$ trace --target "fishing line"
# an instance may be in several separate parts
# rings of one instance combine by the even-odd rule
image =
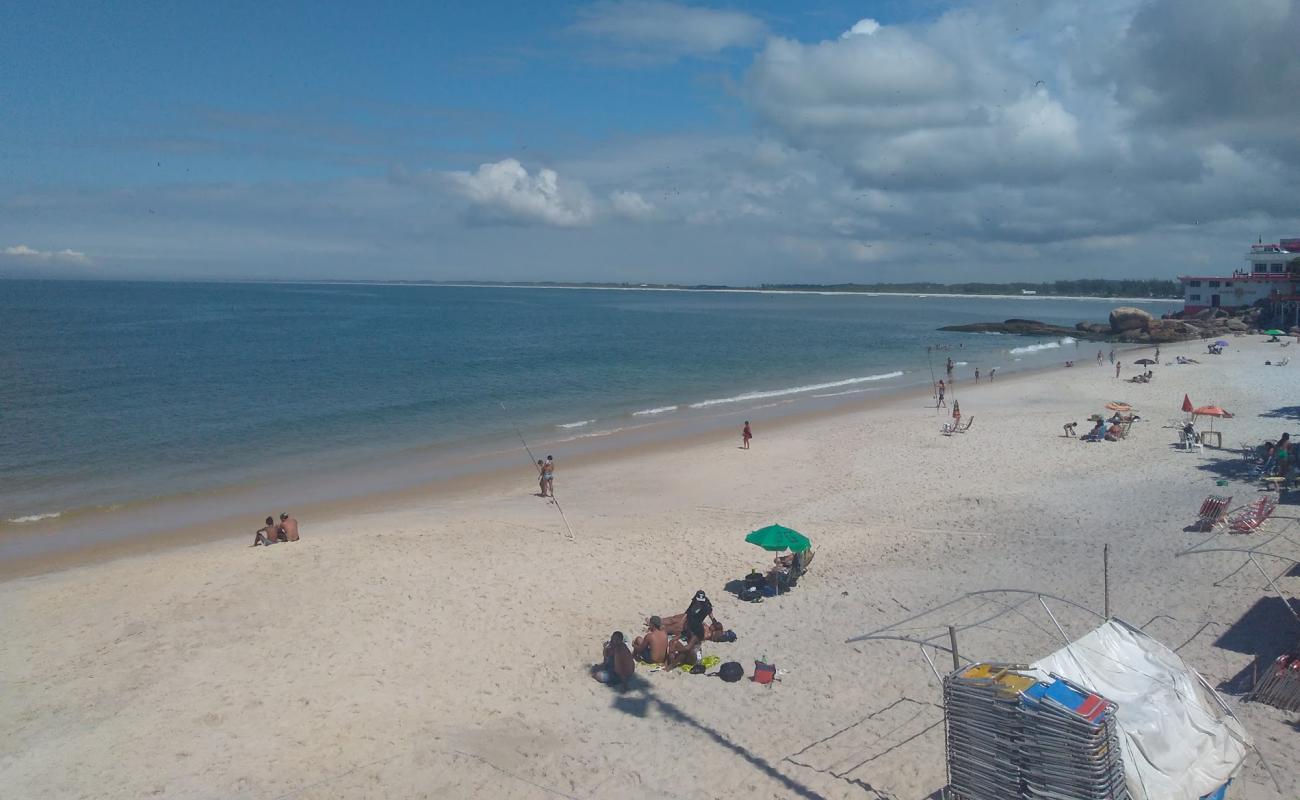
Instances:
[[[521,431],[514,421],[503,401],[498,402],[524,447],[529,459],[530,466],[536,467],[538,461],[533,453]],[[573,530],[557,498],[554,497],[552,488],[551,500],[563,520],[570,541],[577,541]],[[542,470],[538,469],[539,476]]]

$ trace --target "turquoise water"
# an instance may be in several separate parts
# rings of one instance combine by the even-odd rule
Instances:
[[[926,345],[951,347],[933,358],[936,371],[948,355],[973,367],[1006,371],[1077,357],[1074,345],[1012,337],[937,333],[938,325],[1022,316],[1066,324],[1104,317],[1113,302],[1056,300],[709,292],[617,291],[429,286],[0,281],[0,474],[0,525],[19,526],[36,517],[391,462],[399,453],[484,452],[517,444],[514,425],[539,446],[555,447],[667,422],[777,412],[793,400],[842,397],[930,382]]]

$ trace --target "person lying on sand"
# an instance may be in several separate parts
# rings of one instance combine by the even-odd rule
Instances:
[[[268,516],[265,521],[266,525],[255,532],[255,538],[253,546],[262,545],[268,546],[279,541],[280,531],[276,525],[273,517]]]
[[[284,541],[295,542],[300,540],[299,534],[298,521],[290,516],[287,512],[282,512],[280,516],[280,532]]]
[[[604,645],[602,654],[603,662],[592,669],[592,677],[599,682],[618,687],[620,690],[628,688],[628,683],[635,670],[635,661],[625,641],[624,634],[620,631],[615,631]]]
[[[650,616],[648,628],[644,635],[636,638],[633,643],[633,650],[634,656],[647,663],[659,664],[667,662],[669,643],[669,636],[663,629],[662,619],[658,616]]]
[[[678,636],[686,629],[686,615],[682,613],[661,618],[662,627],[665,633],[670,637]],[[715,619],[705,626],[704,640],[716,642],[728,641],[725,635],[726,631],[722,623]],[[646,623],[648,629],[651,618],[647,618]]]

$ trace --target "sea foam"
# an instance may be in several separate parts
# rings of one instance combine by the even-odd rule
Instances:
[[[725,404],[777,397],[793,394],[829,389],[894,378],[904,375],[902,371],[893,372],[847,379],[819,384],[815,384],[765,391],[750,392],[730,397],[705,400],[690,404],[690,408],[696,409]]]
[[[7,522],[13,524],[21,524],[35,522],[43,520],[57,518],[61,516],[61,512],[52,512],[48,513],[43,513],[24,516],[8,519]]]
[[[558,428],[569,429],[583,427],[595,421],[594,419],[585,420],[574,422],[561,424],[557,425]]]
[[[1059,348],[1063,346],[1075,343],[1075,339],[1067,336],[1059,341],[1055,341],[1036,344],[1010,349],[1008,352],[1012,354],[1021,354]]]
[[[633,412],[632,416],[648,416],[671,412],[676,410],[680,407],[676,405],[672,405],[642,410]]]

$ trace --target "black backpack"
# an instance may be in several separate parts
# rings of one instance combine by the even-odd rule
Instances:
[[[721,665],[717,674],[723,681],[730,682],[738,682],[744,675],[744,669],[740,662],[730,661],[732,662],[726,662]]]

